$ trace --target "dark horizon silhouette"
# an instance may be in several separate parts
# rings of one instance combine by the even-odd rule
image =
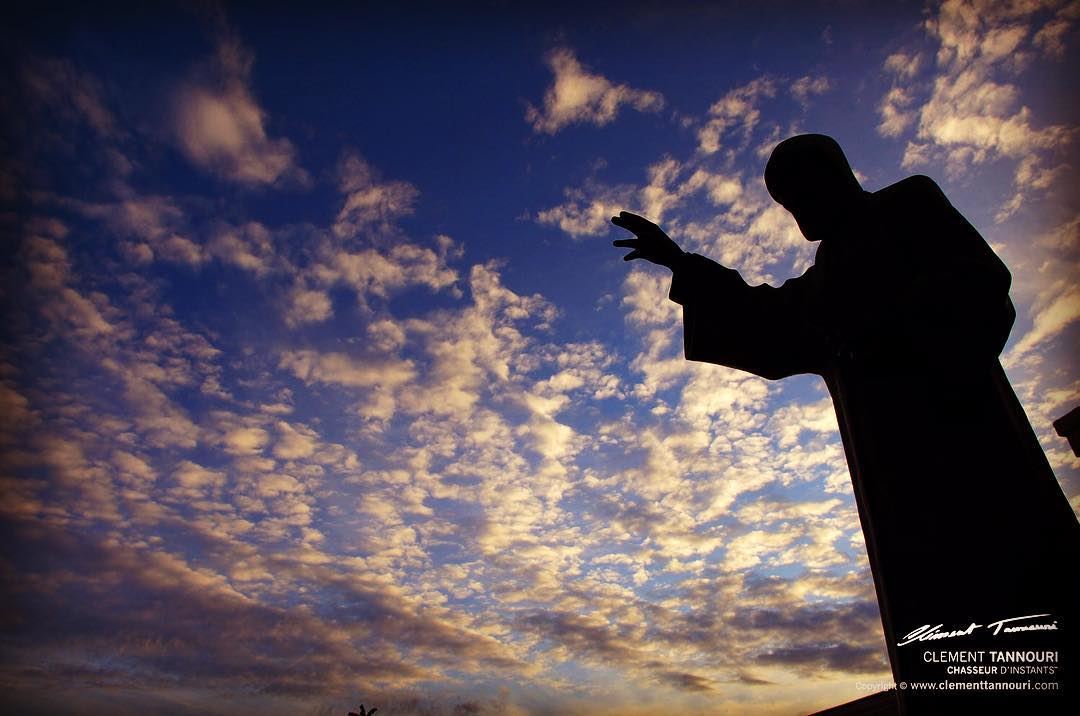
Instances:
[[[942,665],[926,660],[924,646],[968,650],[1028,649],[1059,652],[1064,670],[1042,679],[1061,682],[1062,692],[1054,696],[1034,691],[898,691],[902,712],[919,713],[944,705],[1013,704],[1041,709],[1077,699],[1071,680],[1075,617],[1080,598],[1073,569],[1080,561],[1080,526],[998,361],[1016,316],[1009,294],[1011,274],[970,223],[951,205],[932,178],[915,175],[873,193],[863,191],[837,141],[825,135],[807,133],[778,144],[764,171],[769,194],[793,215],[807,240],[820,242],[813,267],[779,287],[747,285],[737,272],[702,256],[685,252],[654,223],[625,211],[611,221],[636,235],[613,243],[630,250],[625,260],[645,259],[673,270],[669,299],[683,306],[685,358],[740,369],[773,380],[799,374],[821,375],[832,397],[856,498],[896,682],[943,681]],[[982,676],[949,676],[952,681],[978,681]],[[1032,628],[1008,633],[1008,625]]]

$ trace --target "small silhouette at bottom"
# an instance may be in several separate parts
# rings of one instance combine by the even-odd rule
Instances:
[[[365,710],[364,704],[360,704],[359,709],[359,713],[354,712],[350,711],[347,716],[373,716],[378,710],[377,708],[373,708],[369,710]]]

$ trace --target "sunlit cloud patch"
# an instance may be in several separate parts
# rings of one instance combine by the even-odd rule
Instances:
[[[440,16],[427,23],[389,12],[247,14],[244,10],[133,17],[128,25],[59,14],[52,28],[31,9],[16,17],[15,72],[2,88],[22,109],[6,118],[1,179],[5,329],[0,347],[0,508],[4,541],[3,703],[23,713],[51,713],[76,703],[83,713],[342,713],[362,702],[388,713],[785,713],[820,709],[862,696],[856,684],[889,679],[884,638],[832,405],[821,382],[809,375],[778,382],[683,359],[680,315],[664,269],[621,262],[608,217],[624,209],[658,220],[681,245],[739,270],[749,282],[778,284],[812,264],[814,248],[764,190],[760,172],[774,144],[797,131],[826,131],[841,140],[866,188],[874,191],[915,170],[932,175],[1011,267],[1018,320],[1003,360],[1068,497],[1078,505],[1080,464],[1049,424],[1079,403],[1077,257],[1076,112],[1058,97],[1075,54],[1076,4],[951,3],[847,20],[829,7],[788,20],[742,11],[636,8],[619,17]],[[590,30],[593,22],[618,29],[617,43]]]

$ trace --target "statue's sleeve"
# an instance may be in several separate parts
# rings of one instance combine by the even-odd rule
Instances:
[[[750,372],[768,379],[776,379],[802,373],[821,373],[826,346],[812,319],[812,306],[816,305],[818,289],[813,267],[800,277],[787,280],[780,288],[763,285],[752,287],[746,284],[737,272],[700,255],[687,254],[673,266],[673,278],[669,298],[683,307],[684,351],[686,359],[718,364]]]
[[[1009,297],[1011,278],[1009,271],[974,227],[951,204],[933,180],[920,176],[909,179],[912,198],[912,215],[921,218],[912,233],[923,253],[912,258],[913,275],[909,290],[908,323],[913,342],[926,348],[929,358],[943,366],[963,370],[963,366],[996,358],[1003,349],[1015,319],[1015,309]]]

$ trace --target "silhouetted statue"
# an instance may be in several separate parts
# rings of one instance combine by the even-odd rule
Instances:
[[[1058,435],[1065,437],[1068,441],[1074,455],[1080,457],[1080,407],[1074,409],[1054,422],[1053,424]]]
[[[1077,688],[1071,683],[1080,661],[1075,645],[1080,559],[1080,528],[998,360],[1016,315],[1008,294],[1011,275],[982,238],[927,176],[913,176],[873,193],[862,190],[837,142],[824,135],[801,135],[779,143],[766,166],[765,183],[772,197],[792,213],[806,239],[820,242],[813,267],[779,287],[746,285],[737,272],[698,255],[684,253],[657,225],[627,211],[611,221],[637,235],[613,244],[633,249],[625,259],[641,258],[673,269],[670,298],[683,306],[685,358],[738,368],[772,380],[807,372],[823,376],[833,399],[878,596],[890,656],[896,681],[1058,681],[1064,691],[898,691],[906,713],[923,713],[954,704],[1010,703],[1056,709]],[[925,652],[1057,650],[1056,675],[946,674],[947,663],[928,661]],[[1001,666],[987,654],[962,666]],[[1010,632],[1007,627],[1048,627]],[[997,625],[998,620],[1031,617]]]

